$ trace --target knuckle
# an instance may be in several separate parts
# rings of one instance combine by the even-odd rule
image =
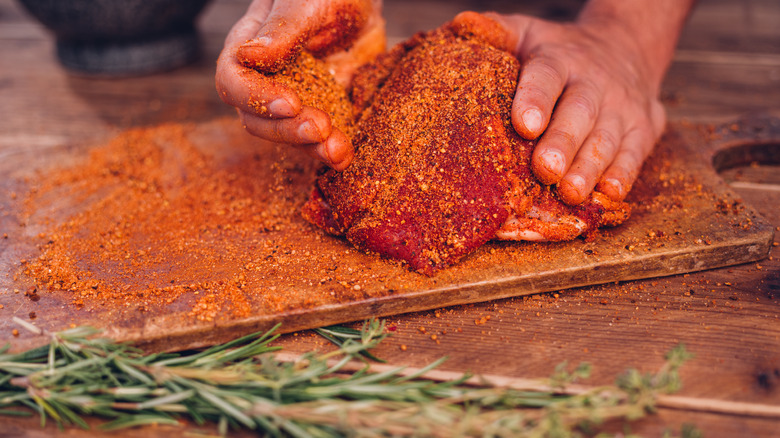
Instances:
[[[638,173],[631,170],[635,167],[627,161],[625,156],[624,158],[612,164],[603,175],[602,180],[606,179],[609,180],[614,180],[627,187],[630,182],[633,181]]]
[[[597,128],[590,134],[595,144],[597,152],[599,158],[610,157],[614,157],[618,150],[620,142],[617,134],[612,130],[604,128]]]
[[[579,149],[579,143],[575,135],[567,131],[554,127],[549,127],[546,135],[547,139],[547,142],[564,146],[566,151],[573,152]]]
[[[265,129],[260,128],[254,124],[245,125],[247,131],[251,134],[259,138],[266,140],[273,141],[277,140]]]
[[[567,103],[577,109],[581,112],[584,113],[588,120],[594,120],[598,114],[598,107],[595,98],[589,93],[575,93],[567,101]]]
[[[517,107],[523,109],[532,106],[542,109],[545,113],[549,114],[553,109],[558,96],[557,90],[553,90],[532,82],[524,85],[517,92],[515,100],[523,103]]]
[[[575,163],[567,174],[566,179],[574,180],[578,177],[581,178],[580,185],[591,186],[595,184],[595,180],[599,174],[604,170],[599,165],[599,164],[590,159],[577,159]]]
[[[287,142],[287,136],[286,134],[288,130],[286,126],[286,120],[279,121],[273,120],[268,120],[267,124],[273,139],[278,142]]]
[[[655,145],[656,137],[654,134],[652,126],[646,125],[636,129],[633,136],[635,145],[633,149],[635,155],[640,163],[649,155]]]
[[[650,111],[649,109],[650,114],[651,124],[652,124],[655,137],[659,137],[663,132],[667,119],[666,111],[664,106],[660,101],[654,100],[651,104]]]
[[[623,153],[624,157],[621,161],[623,165],[623,169],[626,174],[631,175],[637,174],[642,164],[646,155],[639,144],[635,145],[639,147],[633,147],[626,149],[624,149]]]
[[[547,57],[537,57],[528,61],[525,70],[527,81],[531,83],[541,81],[561,87],[565,80],[564,70],[560,64],[560,63]]]

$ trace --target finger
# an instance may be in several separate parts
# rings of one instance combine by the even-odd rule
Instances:
[[[240,119],[246,130],[257,137],[276,142],[298,145],[324,142],[331,134],[332,129],[330,118],[323,111],[310,107],[303,107],[299,115],[291,118],[273,119],[257,116],[244,112],[239,112]]]
[[[276,1],[254,39],[243,44],[238,48],[237,57],[245,66],[254,68],[267,73],[275,72],[295,58],[312,34],[323,21],[327,12],[325,6],[320,2],[302,0]]]
[[[514,48],[512,36],[500,20],[496,18],[496,14],[482,14],[471,11],[465,11],[458,14],[451,22],[451,26],[455,34],[463,36],[470,35],[479,35],[484,39],[486,43],[501,50],[510,51]]]
[[[558,185],[557,190],[562,200],[568,204],[575,205],[582,203],[590,194],[602,175],[618,153],[618,149],[623,136],[623,130],[621,119],[616,115],[600,117],[598,121],[578,152],[570,168]]]
[[[356,38],[349,49],[333,53],[323,58],[336,81],[345,89],[349,89],[354,74],[360,67],[373,61],[382,53],[386,52],[387,41],[384,20],[378,10],[370,16],[365,27]]]
[[[650,121],[653,131],[654,141],[657,141],[661,136],[665,128],[666,122],[666,112],[665,108],[659,100],[654,100],[650,106]]]
[[[538,137],[544,131],[548,124],[554,107],[566,84],[569,74],[565,64],[557,60],[544,56],[540,56],[535,58],[531,58],[522,68],[515,96],[513,101],[511,118],[516,131],[523,137],[530,140]]]
[[[256,37],[272,8],[273,0],[255,0],[250,4],[245,13],[232,27],[226,38],[224,48],[234,48]]]
[[[626,133],[621,143],[619,151],[614,160],[605,172],[597,185],[597,190],[614,200],[619,201],[623,200],[629,192],[641,169],[642,164],[654,146],[656,138],[651,127],[633,129]]]
[[[343,0],[327,2],[329,9],[319,16],[319,20],[313,28],[311,36],[304,47],[317,57],[323,57],[348,48],[356,39],[362,31],[372,24],[376,24],[376,18],[381,18],[381,0]]]
[[[237,57],[237,46],[255,37],[262,27],[272,9],[273,0],[256,0],[251,3],[243,17],[237,21],[230,31],[225,42],[225,46],[218,60],[215,81],[219,95],[224,102],[236,107],[240,110],[260,116],[273,117],[291,117],[299,113],[301,109],[301,103],[298,95],[288,88],[277,84],[249,68],[242,66]]]
[[[568,88],[558,103],[551,121],[535,148],[532,159],[532,169],[537,178],[545,184],[554,184],[559,182],[568,169],[581,146],[593,127],[598,113],[598,106],[601,101],[601,94],[595,86],[585,83]]]
[[[354,156],[354,150],[350,142],[344,133],[337,129],[333,129],[331,135],[324,141],[320,143],[298,146],[300,148],[309,155],[316,159],[320,160],[334,169],[339,171],[343,170],[349,166],[353,160]]]
[[[237,107],[239,110],[259,116],[275,118],[293,117],[301,111],[302,104],[298,95],[289,88],[276,82],[252,69],[243,66],[236,61],[233,49],[225,49],[218,60],[215,80],[218,93],[220,97],[225,103]]]
[[[495,45],[498,47],[505,47],[517,57],[524,58],[521,54],[523,43],[529,27],[536,21],[534,18],[524,15],[506,15],[493,12],[486,12],[481,14],[482,15],[497,22],[504,28],[506,40],[503,44]],[[461,18],[460,14],[453,20],[457,24]]]

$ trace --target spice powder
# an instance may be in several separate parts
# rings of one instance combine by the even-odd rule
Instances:
[[[50,223],[43,239],[40,257],[26,263],[23,271],[42,289],[71,291],[74,305],[89,308],[108,307],[128,318],[130,312],[184,312],[200,321],[241,318],[260,313],[275,313],[365,297],[365,285],[373,283],[374,296],[392,292],[384,286],[384,278],[372,269],[372,263],[385,263],[378,260],[354,262],[359,255],[342,240],[328,238],[299,216],[315,176],[317,163],[297,151],[249,137],[234,120],[222,120],[201,125],[173,124],[126,131],[106,145],[93,150],[83,164],[40,174],[26,201],[27,219]],[[51,218],[36,218],[49,210]]]

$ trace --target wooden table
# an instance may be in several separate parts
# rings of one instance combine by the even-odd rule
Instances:
[[[592,384],[610,383],[616,374],[632,366],[648,372],[659,367],[664,353],[682,341],[696,356],[682,370],[684,387],[679,394],[707,401],[747,402],[780,406],[780,251],[774,247],[769,259],[757,263],[679,276],[578,289],[391,317],[387,321],[396,331],[376,352],[392,364],[419,367],[445,355],[450,357],[441,370],[528,378],[547,377],[557,363],[587,361],[593,365]],[[11,0],[0,0],[0,159],[7,153],[43,153],[46,148],[104,139],[125,128],[171,121],[205,121],[234,113],[218,99],[213,86],[213,70],[225,33],[246,7],[246,1],[218,0],[205,11],[199,23],[205,46],[199,63],[165,74],[119,80],[93,79],[68,75],[53,58],[53,39]],[[774,0],[734,1],[702,0],[690,21],[662,92],[671,121],[708,124],[727,122],[749,114],[780,115],[780,3]],[[777,436],[780,420],[731,412],[714,413],[662,408],[657,415],[631,425],[634,433],[657,437],[666,429],[679,431],[682,423],[693,423],[708,436]],[[780,230],[780,174],[777,161],[723,171],[733,189]],[[388,1],[385,7],[391,43],[418,30],[435,27],[463,9],[485,9],[485,2]],[[99,432],[64,431],[38,428],[37,421],[2,418],[4,436],[104,436]],[[564,19],[575,14],[579,1],[561,0],[554,2],[524,2],[519,12]],[[285,335],[281,345],[295,353],[328,346],[310,332]],[[500,11],[510,11],[514,2],[495,0],[487,6]],[[146,428],[144,436],[169,436],[171,429]],[[777,157],[780,144],[762,146]],[[0,309],[1,318],[11,317],[12,309]]]

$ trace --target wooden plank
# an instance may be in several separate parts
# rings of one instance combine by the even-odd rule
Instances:
[[[91,205],[78,204],[78,195],[58,195],[53,205],[33,203],[34,209],[26,214],[22,209],[25,187],[6,177],[7,191],[20,194],[14,202],[3,204],[4,218],[24,226],[9,227],[2,251],[4,278],[0,278],[0,303],[17,314],[36,313],[39,326],[52,330],[71,324],[96,324],[117,339],[137,342],[154,349],[181,349],[222,341],[243,333],[266,329],[282,321],[285,332],[376,316],[382,316],[617,281],[670,275],[760,260],[768,255],[773,229],[748,207],[728,208],[736,197],[704,161],[702,150],[712,153],[697,129],[678,127],[666,136],[631,194],[635,209],[630,221],[593,239],[556,244],[494,243],[485,246],[456,266],[429,278],[397,265],[350,249],[345,241],[323,235],[302,220],[298,210],[312,182],[311,178],[268,177],[259,187],[260,192],[280,189],[296,200],[291,204],[276,204],[273,197],[264,208],[269,211],[282,211],[282,229],[258,234],[251,246],[233,252],[253,254],[248,259],[225,252],[226,259],[213,269],[222,270],[211,281],[233,281],[234,275],[245,275],[252,288],[241,292],[252,311],[241,316],[231,315],[229,303],[205,322],[192,310],[206,291],[199,287],[177,296],[173,302],[145,303],[141,312],[131,302],[90,296],[79,308],[73,305],[75,291],[40,290],[40,301],[33,302],[19,294],[31,285],[20,273],[19,259],[36,257],[36,249],[53,230],[49,223],[60,224]],[[252,172],[274,175],[274,163],[283,162],[289,169],[308,169],[303,157],[289,155],[270,145],[265,146],[241,132],[238,124],[231,120],[190,126],[189,137],[215,162],[227,167],[255,156],[269,157],[266,171],[262,167]],[[36,161],[25,154],[22,161],[9,154],[3,165],[6,176],[31,178],[32,187],[36,187],[33,169],[61,164],[78,155],[73,150],[50,151]],[[159,272],[166,272],[165,278],[187,280],[189,265],[179,265],[174,253],[147,275],[142,271],[118,281],[122,288],[142,294],[148,284],[160,284]],[[756,122],[766,128],[758,134],[745,122],[745,133],[726,128],[708,134],[716,149],[738,142],[760,142],[777,138],[780,127],[776,120]],[[156,237],[130,236],[138,246],[159,253]],[[0,321],[0,334],[20,349],[25,338],[8,339],[10,320]],[[229,233],[208,245],[243,248]],[[91,278],[114,281],[108,273],[80,265]],[[185,161],[166,163],[169,168],[190,172]],[[278,249],[288,255],[279,262],[272,256]],[[246,271],[241,268],[250,261],[256,268]],[[175,159],[177,151],[166,153]],[[186,242],[199,236],[183,237]]]
[[[662,436],[666,433],[678,434],[684,425],[693,425],[708,438],[743,436],[773,436],[777,429],[777,423],[771,420],[752,419],[685,412],[679,412],[662,409],[656,414],[632,424],[629,428],[632,432],[644,436]],[[190,422],[182,422],[180,426],[151,426],[123,431],[102,431],[97,428],[102,422],[92,419],[88,422],[91,430],[61,431],[50,420],[44,429],[37,418],[8,418],[3,420],[4,432],[8,437],[29,438],[44,438],[76,435],[83,438],[114,438],[118,436],[143,436],[149,438],[166,438],[172,436],[194,435],[199,436],[218,436],[218,429],[213,425],[198,426]],[[621,422],[616,421],[605,425],[606,430],[615,434],[625,433],[626,426]],[[253,438],[257,436],[255,432],[243,430],[231,430],[228,435],[235,438]]]
[[[736,2],[725,0],[704,0],[698,2],[681,36],[679,47],[686,50],[711,50],[727,52],[776,54],[780,43],[780,37],[777,31],[777,24],[780,19],[780,5],[774,0],[753,0],[742,2]]]

